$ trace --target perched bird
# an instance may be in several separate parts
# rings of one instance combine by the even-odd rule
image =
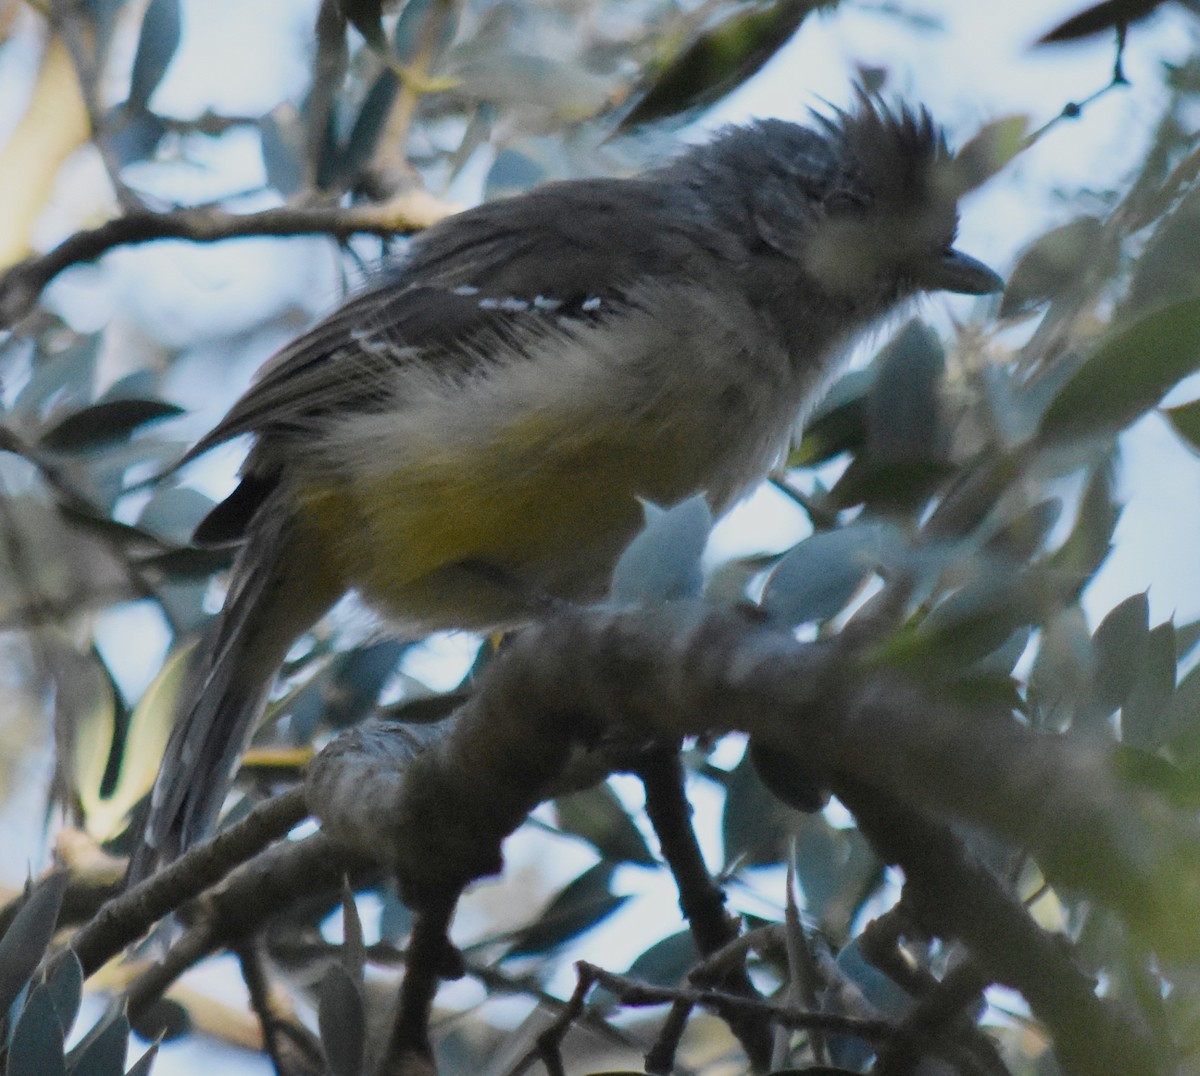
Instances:
[[[640,497],[666,505],[703,492],[716,514],[726,510],[780,459],[795,426],[851,339],[907,297],[929,290],[983,295],[1003,287],[994,271],[954,249],[958,197],[945,138],[926,111],[890,106],[863,91],[854,110],[815,117],[809,127],[770,119],[730,130],[640,178],[559,181],[449,217],[415,239],[397,265],[270,360],[247,392],[187,458],[244,433],[255,437],[237,489],[200,524],[197,543],[240,542],[223,608],[213,627],[154,787],[140,869],[171,857],[211,829],[280,664],[294,641],[350,589],[404,632],[512,626],[531,617],[547,597],[588,600],[603,593],[614,562],[641,524]]]

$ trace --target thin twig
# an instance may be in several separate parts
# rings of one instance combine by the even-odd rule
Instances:
[[[169,866],[105,904],[96,915],[72,940],[72,946],[88,976],[165,916],[216,883],[268,845],[284,836],[308,815],[308,811],[302,788],[294,788],[270,799],[257,807],[245,818],[222,831],[209,841],[195,847]]]

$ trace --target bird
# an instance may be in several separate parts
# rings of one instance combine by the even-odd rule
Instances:
[[[854,340],[909,298],[934,290],[984,296],[1004,287],[994,270],[955,248],[959,199],[946,135],[924,107],[889,102],[861,88],[850,108],[815,111],[805,124],[767,118],[729,128],[639,176],[558,180],[454,214],[419,234],[364,289],[271,358],[221,422],[185,455],[184,463],[241,434],[254,438],[236,487],[196,528],[195,543],[236,545],[224,605],[208,631],[154,785],[134,872],[147,874],[211,832],[288,649],[347,592],[354,591],[398,633],[414,638],[439,629],[492,630],[519,627],[555,601],[588,601],[602,596],[615,562],[641,525],[643,502],[670,505],[700,493],[718,516],[743,496],[780,460],[800,422]]]

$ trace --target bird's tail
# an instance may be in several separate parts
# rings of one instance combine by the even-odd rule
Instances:
[[[284,506],[272,497],[262,507],[232,569],[230,586],[223,608],[203,644],[181,698],[177,716],[151,796],[150,810],[130,868],[130,882],[144,878],[211,832],[232,782],[238,759],[243,755],[263,710],[276,673],[294,641],[339,598],[342,588],[322,571],[323,559],[298,531]]]

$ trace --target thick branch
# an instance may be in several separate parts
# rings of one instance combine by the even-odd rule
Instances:
[[[936,817],[965,820],[1030,849],[1055,883],[1077,886],[1116,907],[1165,954],[1196,953],[1200,940],[1191,926],[1200,915],[1200,836],[1192,822],[1151,795],[1119,782],[1106,749],[1034,731],[1010,717],[941,702],[891,671],[863,669],[855,655],[828,644],[799,644],[792,635],[744,612],[683,604],[629,612],[569,610],[523,632],[491,668],[473,698],[415,749],[389,747],[387,726],[357,730],[336,740],[309,768],[309,803],[332,835],[396,868],[410,900],[500,869],[500,843],[539,801],[575,747],[607,739],[650,740],[733,730],[746,731],[785,754],[802,743],[806,771],[828,780],[844,777],[889,794]]]

